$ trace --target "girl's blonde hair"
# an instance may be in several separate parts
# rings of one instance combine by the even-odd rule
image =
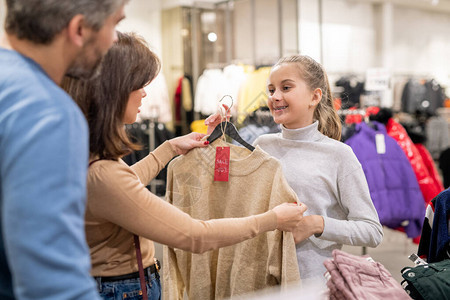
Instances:
[[[322,91],[322,98],[315,109],[313,118],[319,122],[318,128],[321,133],[333,139],[340,140],[341,136],[341,122],[335,108],[327,74],[321,64],[320,64],[310,57],[305,55],[295,55],[287,57],[281,58],[273,67],[280,65],[294,63],[299,71],[301,77],[312,91],[319,87]]]

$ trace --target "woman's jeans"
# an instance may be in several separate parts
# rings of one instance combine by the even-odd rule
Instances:
[[[133,300],[142,299],[142,295],[140,295],[141,290],[139,277],[135,279],[131,279],[109,282],[98,282],[98,287],[100,295],[102,299],[109,300],[116,300],[120,299]],[[157,300],[161,299],[161,288],[160,277],[158,272],[157,272],[150,275],[150,279],[147,282],[147,292],[149,300]],[[148,279],[146,275],[146,279]]]

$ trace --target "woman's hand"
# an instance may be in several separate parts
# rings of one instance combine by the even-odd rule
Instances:
[[[292,232],[296,230],[300,223],[303,217],[303,213],[307,210],[307,206],[305,204],[301,203],[298,205],[294,203],[283,203],[273,208],[273,210],[277,216],[277,229],[283,231],[287,231]]]
[[[306,216],[302,218],[293,233],[295,243],[297,244],[313,235],[313,234],[318,235],[322,235],[324,228],[324,221],[322,216],[316,215],[309,215],[311,216]]]
[[[175,149],[176,153],[180,155],[185,154],[190,150],[197,147],[206,147],[209,143],[205,141],[201,141],[201,140],[205,135],[205,134],[193,132],[186,135],[174,138],[170,140],[169,141],[169,142],[174,149]]]
[[[224,118],[219,112],[212,115],[211,115],[205,120],[204,124],[208,126],[207,131],[207,135],[210,135],[213,131],[217,125],[218,125],[223,121],[225,120],[225,116]],[[230,114],[228,105],[222,104],[223,107],[227,113],[226,119],[229,120],[230,120],[231,116],[231,112]]]

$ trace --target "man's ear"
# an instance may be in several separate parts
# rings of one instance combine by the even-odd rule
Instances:
[[[85,25],[85,20],[83,15],[79,14],[76,14],[70,21],[67,27],[68,38],[72,43],[81,48],[86,40],[87,28]]]

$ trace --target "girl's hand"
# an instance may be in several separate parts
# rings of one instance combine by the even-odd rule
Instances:
[[[303,218],[303,214],[307,209],[306,205],[301,203],[300,205],[293,203],[283,203],[273,208],[273,210],[277,216],[277,229],[283,231],[287,231],[291,232],[296,231]]]
[[[180,155],[185,154],[190,150],[197,147],[206,147],[209,143],[205,141],[201,141],[201,140],[205,135],[205,134],[193,132],[186,135],[174,138],[170,140],[169,141],[169,142],[174,149],[175,149],[176,153]]]
[[[311,216],[306,216],[302,218],[293,233],[295,243],[297,244],[315,234],[320,236],[323,232],[324,228],[324,221],[322,216],[316,215],[309,215]]]
[[[225,120],[225,116],[224,118],[219,112],[216,113],[211,115],[205,120],[204,124],[208,126],[207,131],[207,135],[210,135],[213,131],[217,125],[218,125],[223,121]],[[222,104],[223,107],[227,113],[226,120],[230,120],[231,116],[228,105]]]

